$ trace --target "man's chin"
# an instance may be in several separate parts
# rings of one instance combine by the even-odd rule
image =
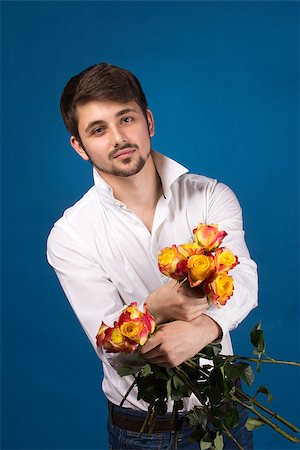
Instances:
[[[137,174],[142,170],[143,166],[142,167],[138,166],[139,167],[131,168],[124,168],[116,169],[110,174],[117,176],[124,177],[128,177],[133,176]]]
[[[128,158],[121,161],[121,164],[115,165],[112,168],[108,169],[94,165],[100,174],[102,173],[119,177],[129,177],[135,175],[140,172],[143,168],[146,162],[143,158],[139,157],[138,161],[134,162],[133,163],[132,158]]]

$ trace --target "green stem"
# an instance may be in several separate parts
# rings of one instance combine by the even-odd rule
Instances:
[[[125,401],[132,390],[136,384],[137,382],[137,380],[139,376],[139,373],[137,377],[136,376],[133,382],[130,386],[123,398],[119,406],[122,407]]]
[[[295,432],[299,432],[300,430],[300,429],[295,426],[288,421],[277,413],[269,409],[259,402],[245,393],[240,389],[237,386],[234,391],[241,396],[261,409],[272,417],[279,421],[291,429]]]
[[[208,382],[210,376],[210,372],[206,370],[200,366],[199,367],[199,363],[194,362],[190,360],[188,360],[181,364],[181,366],[185,365],[194,369],[197,370],[198,373],[200,373],[206,377]],[[214,366],[210,366],[213,368],[214,368]],[[179,367],[180,369],[180,366]]]
[[[222,423],[222,427],[224,431],[235,444],[238,448],[240,450],[244,450],[239,443],[231,433],[230,430],[226,427],[224,423]]]
[[[149,434],[152,434],[153,432],[156,419],[157,414],[154,407],[153,407],[148,424],[149,424]]]
[[[277,360],[268,357],[268,359],[262,359],[245,357],[237,355],[235,355],[231,357],[233,361],[238,359],[253,362],[257,362],[268,363],[279,364],[295,366],[300,367],[300,362],[293,361]],[[228,357],[224,357],[225,360]]]
[[[283,430],[277,425],[263,415],[252,406],[244,402],[237,397],[233,395],[231,397],[234,402],[238,403],[246,408],[261,419],[264,423],[268,425],[276,431],[287,439],[295,443],[296,443],[300,442],[296,437],[292,436]]]
[[[177,374],[181,380],[189,386],[193,393],[195,395],[202,405],[204,408],[205,402],[203,398],[202,398],[197,389],[197,385],[196,387],[189,378],[180,367],[174,367],[174,369]]]
[[[140,434],[144,433],[144,431],[147,424],[149,429],[149,434],[151,434],[150,431],[151,427],[151,423],[153,420],[153,416],[155,412],[154,409],[153,404],[150,404],[148,410],[147,415],[144,421],[140,431]]]
[[[176,399],[173,404],[173,407],[171,419],[172,423],[175,423],[175,429],[174,442],[174,446],[175,450],[179,449],[178,448],[178,409],[179,411],[178,405],[179,403]]]

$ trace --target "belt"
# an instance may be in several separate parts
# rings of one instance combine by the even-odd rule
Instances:
[[[108,402],[109,411],[112,423],[114,425],[121,429],[133,432],[140,432],[144,424],[146,417],[146,412],[144,417],[134,416],[119,413],[114,409],[114,405],[110,402]],[[189,426],[184,414],[180,414],[177,421],[170,418],[172,417],[160,417],[156,419],[152,431],[153,433],[166,432],[173,432],[181,428]],[[230,403],[226,404],[220,407],[224,412],[227,412],[231,405]],[[143,432],[148,433],[150,428],[147,424],[144,428]],[[239,378],[236,382],[236,386],[241,387],[240,379]]]
[[[143,426],[146,416],[144,417],[133,416],[120,414],[112,409],[111,413],[111,418],[113,425],[125,430],[135,432],[140,432]],[[176,420],[172,421],[171,417],[167,418],[157,418],[152,429],[152,433],[167,432],[174,432],[178,427],[178,422],[176,425]],[[187,422],[184,421],[184,416],[180,416],[178,420],[184,426],[188,426]],[[143,432],[149,432],[149,426],[146,425]]]

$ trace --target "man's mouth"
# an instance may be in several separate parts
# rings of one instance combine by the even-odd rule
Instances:
[[[134,153],[136,149],[132,147],[128,148],[126,148],[117,152],[113,155],[113,159],[125,159],[129,157]]]

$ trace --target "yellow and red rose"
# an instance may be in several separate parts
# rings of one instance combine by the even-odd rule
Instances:
[[[227,301],[233,294],[234,289],[233,278],[226,273],[216,273],[213,277],[205,282],[203,286],[204,291],[209,301],[219,307],[225,305]]]
[[[203,254],[199,254],[193,255],[188,259],[187,268],[188,266],[188,278],[191,287],[196,287],[210,276],[214,269],[214,260],[213,256],[202,253]]]
[[[164,248],[160,253],[158,257],[158,265],[161,272],[165,275],[178,281],[188,279],[191,287],[202,286],[207,296],[208,300],[218,306],[226,304],[227,300],[232,296],[234,287],[232,278],[227,273],[239,263],[238,258],[229,248],[223,247],[219,247],[227,233],[224,231],[219,231],[218,225],[200,223],[193,231],[195,238],[194,242],[182,244],[178,246],[174,245]]]
[[[178,252],[185,258],[189,258],[190,256],[198,254],[203,252],[203,247],[200,246],[194,242],[189,243],[183,244],[178,246]]]
[[[119,352],[130,353],[136,350],[139,345],[143,346],[150,336],[155,330],[155,322],[153,317],[147,309],[146,304],[144,306],[144,312],[139,311],[136,302],[132,302],[129,306],[124,309],[119,317],[118,321],[115,322],[113,327],[109,327],[102,322],[96,337],[97,346],[102,348],[111,353],[117,353]]]
[[[219,247],[222,241],[227,234],[225,231],[218,231],[218,225],[210,224],[206,224],[200,223],[193,231],[195,238],[195,243],[206,248],[207,250],[212,251]]]
[[[215,263],[215,267],[217,272],[227,272],[235,267],[239,262],[237,257],[230,249],[221,247],[215,250],[215,257],[214,255]]]
[[[126,348],[125,338],[122,334],[117,322],[114,323],[114,327],[109,327],[102,322],[100,328],[96,337],[96,342],[98,347],[103,347],[106,351],[114,353],[117,352],[127,352]],[[137,347],[135,346],[134,350]]]
[[[176,280],[180,281],[186,278],[187,274],[187,258],[181,253],[179,251],[177,246],[173,245],[172,247],[167,247],[162,250],[161,251],[158,256],[158,265],[160,270],[163,274]]]

